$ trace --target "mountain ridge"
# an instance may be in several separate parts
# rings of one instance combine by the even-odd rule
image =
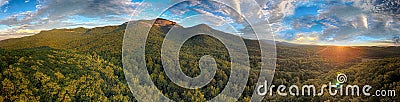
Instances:
[[[2,84],[0,92],[0,101],[24,101],[18,97],[23,97],[27,100],[42,101],[95,101],[105,100],[114,101],[135,101],[132,92],[148,94],[145,98],[158,100],[152,92],[144,90],[130,90],[126,81],[125,75],[130,75],[123,72],[121,47],[125,29],[128,23],[117,26],[100,27],[89,29],[81,28],[44,31],[37,35],[5,41],[0,41],[0,68]],[[274,76],[273,85],[296,83],[305,85],[329,82],[332,78],[336,78],[337,72],[342,72],[358,80],[364,80],[360,83],[348,83],[355,85],[366,85],[372,82],[379,87],[391,86],[387,89],[399,89],[390,82],[398,82],[398,76],[400,58],[396,58],[380,60],[375,59],[400,56],[399,48],[354,47],[318,46],[287,46],[278,44],[277,48],[276,69]],[[148,72],[158,89],[174,101],[205,101],[218,95],[224,88],[230,76],[231,63],[228,51],[218,39],[205,35],[194,36],[182,45],[179,61],[182,70],[186,75],[194,77],[200,74],[198,66],[200,58],[204,55],[212,55],[218,67],[214,79],[204,88],[197,90],[185,90],[170,81],[164,71],[159,51],[166,33],[161,30],[171,29],[171,23],[164,23],[151,28],[146,47],[145,60]],[[239,101],[250,99],[255,89],[261,67],[258,40],[243,39],[248,48],[251,69],[247,84]],[[228,38],[237,36],[200,25],[184,28],[175,23],[176,29],[184,31],[178,34],[193,33],[214,33]],[[346,98],[353,100],[352,96],[341,98],[323,96],[319,97],[307,96],[277,97],[266,97],[266,100],[276,100],[291,101],[296,100],[311,101],[317,99],[339,101]],[[133,22],[140,28],[151,27],[153,22],[149,20],[142,20]],[[325,59],[337,56],[347,61],[343,64]],[[383,80],[379,77],[373,80],[365,80],[374,76],[382,76],[382,72],[386,72],[384,76],[388,76],[390,80]],[[366,61],[378,61],[379,63],[364,62],[360,64],[359,58],[365,58]],[[124,55],[132,55],[136,53],[127,51]],[[348,56],[362,53],[366,55]],[[140,82],[138,78],[130,81]],[[135,63],[136,59],[127,59]],[[2,45],[11,50],[3,49]],[[356,51],[351,54],[346,51]],[[380,66],[372,69],[371,66]],[[390,101],[392,97],[385,98]],[[353,99],[360,99],[360,96]],[[220,100],[225,101],[229,98]]]
[[[155,21],[153,25],[156,26],[163,27],[167,29],[169,29],[172,27],[183,29],[194,29],[196,30],[200,28],[203,30],[207,30],[205,31],[211,30],[228,34],[235,35],[235,34],[228,33],[218,30],[215,29],[205,24],[200,24],[189,27],[184,27],[178,24],[177,23],[166,19],[158,18],[159,19],[149,20],[142,20],[132,21],[126,22],[120,25],[110,26],[106,26],[90,28],[79,27],[75,28],[67,29],[58,29],[44,30],[39,32],[39,33],[29,36],[27,36],[19,38],[14,38],[2,40],[0,40],[0,47],[3,48],[8,48],[11,46],[4,46],[4,43],[7,43],[14,40],[21,40],[34,37],[36,34],[36,36],[44,34],[48,35],[48,32],[52,32],[54,33],[56,31],[65,32],[68,34],[72,34],[81,33],[81,35],[92,34],[97,34],[95,33],[90,33],[93,32],[101,30],[105,30],[109,29],[110,31],[109,30],[108,35],[110,33],[124,31],[126,26],[129,24],[127,23],[135,23],[140,24],[144,26],[151,26],[153,22],[151,21]],[[302,45],[304,44],[297,44],[281,41],[274,41],[275,43],[285,45],[291,45],[295,46]],[[111,29],[111,31],[109,28],[114,28],[117,27],[120,29]],[[269,44],[272,44],[272,42],[268,41]],[[106,34],[107,34],[107,33],[103,33]]]

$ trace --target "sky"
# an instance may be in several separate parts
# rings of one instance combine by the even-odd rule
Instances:
[[[392,40],[400,35],[400,0],[219,0],[219,2],[200,1],[180,2],[180,0],[144,0],[0,0],[0,40],[15,38],[36,34],[43,30],[83,27],[88,28],[110,25],[119,25],[130,20],[153,19],[160,17],[172,20],[177,22],[181,25],[188,27],[203,23],[207,24],[216,29],[235,34],[242,35],[248,32],[249,27],[265,31],[266,32],[256,32],[259,34],[258,39],[272,39],[272,34],[275,40],[301,44],[333,45],[364,46],[393,45]]]

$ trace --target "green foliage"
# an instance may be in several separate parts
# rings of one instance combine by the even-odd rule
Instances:
[[[33,36],[0,41],[0,101],[124,101],[136,101],[129,89],[122,69],[121,52],[123,36],[126,24],[119,26],[111,26],[88,29],[84,28],[68,29],[59,29],[42,32]],[[343,72],[348,76],[350,84],[368,84],[379,88],[400,90],[399,86],[399,63],[400,48],[396,47],[345,47],[338,50],[333,46],[311,46],[305,45],[289,46],[280,43],[277,47],[277,67],[273,83],[275,85],[282,85],[324,84],[336,78],[336,72]],[[182,102],[193,101],[205,101],[217,96],[224,88],[230,75],[231,64],[229,54],[226,48],[218,39],[205,35],[201,35],[193,37],[183,44],[179,55],[181,68],[186,75],[194,77],[200,74],[198,66],[200,58],[204,55],[212,55],[216,61],[218,69],[214,78],[206,87],[195,90],[184,90],[170,81],[164,72],[160,56],[160,51],[165,34],[168,28],[156,26],[151,28],[146,47],[146,64],[151,77],[158,89],[162,90],[163,94],[173,100]],[[247,85],[239,101],[249,101],[254,91],[260,69],[260,52],[258,41],[245,39],[250,57],[251,70]],[[386,97],[382,98],[370,97],[342,97],[320,96],[316,97],[310,96],[278,96],[267,96],[264,101],[346,101],[350,100],[357,101],[399,101],[399,97]],[[204,24],[189,28],[178,28],[186,33],[195,33],[199,31],[211,32],[229,38],[234,36],[212,29]],[[136,21],[135,25],[144,26],[151,25],[151,21]],[[220,95],[224,97],[216,100],[224,101],[231,100],[230,96]],[[149,95],[146,99],[158,99],[160,98]],[[144,93],[153,93],[140,90],[132,90]],[[146,89],[150,87],[142,87]]]
[[[38,48],[19,50],[3,51],[1,56],[5,57],[5,61],[9,61],[8,67],[2,67],[2,73],[0,78],[3,82],[0,86],[2,95],[4,100],[13,101],[29,101],[27,100],[35,101],[87,101],[91,100],[96,101],[118,100],[123,101],[134,100],[126,83],[122,78],[124,78],[121,67],[100,58],[100,56],[80,53],[73,51],[69,51],[57,50],[46,47]],[[16,56],[20,59],[15,59]]]

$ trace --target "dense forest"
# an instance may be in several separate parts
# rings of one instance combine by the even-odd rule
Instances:
[[[127,23],[117,26],[112,26],[92,28],[59,29],[44,31],[32,36],[0,41],[0,56],[1,60],[0,69],[0,101],[107,101],[136,101],[126,81],[122,66],[122,44],[125,30]],[[347,47],[329,46],[294,45],[277,44],[277,67],[272,85],[284,85],[325,84],[335,79],[338,72],[346,74],[349,80],[347,84],[371,85],[376,89],[387,89],[400,90],[400,48],[396,47]],[[201,89],[191,90],[184,90],[170,81],[164,72],[160,56],[160,48],[169,25],[158,25],[152,27],[146,45],[146,65],[153,81],[159,90],[162,90],[163,94],[174,101],[206,101],[218,95],[224,88],[230,75],[231,65],[228,51],[218,39],[205,35],[200,35],[190,38],[182,47],[179,56],[182,70],[186,75],[194,77],[200,74],[199,59],[204,55],[211,55],[216,60],[217,68],[216,74],[210,83]],[[388,97],[344,96],[279,96],[275,94],[271,96],[266,96],[263,101],[381,101],[400,101],[400,96]],[[254,90],[260,67],[260,53],[256,41],[245,39],[249,49],[251,69],[247,85],[239,101],[249,101]],[[180,28],[189,31],[206,31],[221,34],[226,34],[204,25],[187,28]],[[151,21],[133,21],[132,23],[145,26],[152,25]],[[158,99],[150,95],[146,98]],[[220,100],[228,100],[228,97]],[[273,88],[274,94],[277,89]]]

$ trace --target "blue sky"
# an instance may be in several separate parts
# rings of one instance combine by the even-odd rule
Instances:
[[[245,33],[245,29],[250,25],[243,20],[244,19],[252,23],[252,27],[259,29],[270,29],[260,33],[267,36],[259,36],[260,39],[270,39],[269,35],[274,34],[276,40],[290,42],[294,43],[328,45],[328,44],[339,45],[390,45],[391,39],[396,36],[400,36],[400,12],[399,8],[400,3],[395,0],[385,3],[378,0],[271,0],[227,0],[227,6],[210,3],[205,1],[180,3],[175,5],[179,0],[146,0],[95,0],[91,1],[81,0],[0,0],[0,40],[11,38],[21,37],[35,34],[43,30],[48,30],[58,28],[68,28],[83,27],[90,28],[99,26],[114,25],[118,25],[130,20],[153,19],[160,16],[175,21],[184,26],[188,27],[198,24],[205,23],[216,29],[232,33],[239,34]],[[204,14],[200,16],[195,16],[199,14]]]

